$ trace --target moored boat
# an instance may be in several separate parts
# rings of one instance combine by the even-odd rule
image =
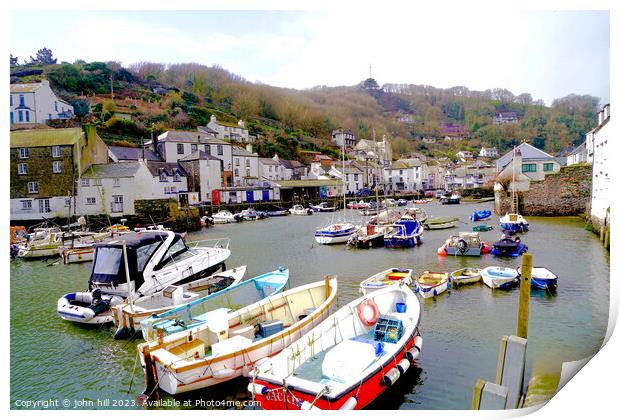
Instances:
[[[365,226],[357,228],[348,240],[347,244],[359,249],[364,249],[375,248],[384,246],[384,236],[388,226],[380,225],[368,224]]]
[[[304,285],[263,299],[229,313],[220,311],[212,315],[208,322],[178,333],[139,345],[138,349],[146,374],[146,395],[150,394],[155,386],[172,395],[209,387],[242,376],[247,376],[255,363],[280,352],[329,316],[332,305],[336,302],[337,279],[326,280]]]
[[[292,215],[312,215],[314,212],[314,210],[310,208],[305,208],[301,205],[294,205],[288,212]]]
[[[415,207],[410,207],[405,210],[401,218],[401,219],[406,220],[406,219],[417,220],[423,225],[427,222],[428,218],[427,214],[423,209]]]
[[[413,200],[413,203],[418,204],[425,204],[429,203],[434,200],[431,198],[425,198],[427,199],[423,199]]]
[[[290,214],[289,210],[276,206],[271,206],[270,208],[265,211],[266,216],[271,217],[287,216]]]
[[[508,213],[501,217],[499,221],[502,230],[506,230],[517,233],[521,232],[525,232],[529,231],[529,224],[525,218],[519,214],[515,213]]]
[[[341,243],[346,243],[355,232],[356,226],[350,223],[335,223],[319,229],[315,231],[315,235],[314,236],[317,243],[327,245]]]
[[[389,286],[350,302],[279,354],[258,365],[250,374],[251,381],[247,388],[264,409],[362,409],[395,384],[419,356],[423,342],[418,330],[420,318],[420,303],[408,286]]]
[[[480,211],[473,211],[472,214],[469,219],[472,221],[479,221],[487,219],[491,217],[492,215],[492,211],[488,210],[482,210]]]
[[[384,244],[386,248],[410,248],[421,244],[423,240],[423,235],[424,229],[420,223],[416,220],[406,220],[402,219],[389,227],[384,236]]]
[[[199,325],[206,323],[215,316],[218,311],[226,313],[230,310],[249,305],[259,300],[281,292],[287,284],[289,279],[289,270],[281,267],[276,270],[260,275],[224,289],[210,294],[160,313],[153,314],[140,322],[143,337],[147,340],[152,340],[156,338],[155,331],[163,336],[187,330]]]
[[[452,285],[456,288],[466,284],[470,284],[478,282],[482,280],[481,271],[480,269],[470,268],[463,268],[458,270],[451,272],[450,275],[450,281]]]
[[[430,230],[447,229],[452,228],[456,226],[456,223],[460,220],[457,218],[451,217],[445,216],[447,217],[441,217],[433,218],[429,220],[424,223],[425,228]]]
[[[159,292],[146,296],[139,297],[130,303],[126,302],[112,308],[113,314],[113,320],[117,330],[114,336],[117,339],[129,337],[141,332],[140,322],[156,314],[163,313],[238,284],[245,275],[247,266],[241,266],[181,285],[171,285]]]
[[[415,291],[421,296],[426,299],[427,298],[435,297],[447,290],[449,286],[449,273],[445,272],[433,272],[425,271],[415,280]]]
[[[493,226],[484,224],[480,224],[480,225],[473,226],[472,229],[473,232],[484,232],[488,231],[493,230]]]
[[[222,210],[212,215],[213,223],[218,224],[225,224],[235,222],[239,222],[243,220],[243,217],[240,215],[234,215],[228,210]]]
[[[546,268],[544,267],[532,267],[531,276],[531,287],[552,292],[557,289],[557,284],[558,276]],[[522,275],[520,266],[517,270],[520,277]]]
[[[457,235],[453,235],[449,238],[446,241],[438,250],[438,254],[442,256],[447,256],[451,255],[456,256],[479,256],[490,252],[491,248],[481,240],[479,233],[475,232],[461,232]]]
[[[493,289],[508,289],[518,284],[518,274],[517,270],[508,267],[490,266],[482,269],[480,273],[483,281],[486,285]]]
[[[61,297],[57,303],[57,314],[64,320],[85,324],[104,324],[112,322],[112,313],[109,308],[113,305],[121,304],[125,299],[117,295],[102,294],[98,288],[92,291],[68,293]]]
[[[413,270],[409,269],[391,268],[374,275],[364,280],[360,284],[360,294],[369,294],[379,289],[395,285],[410,285],[412,282],[412,278]]]
[[[62,247],[59,248],[59,253],[62,264],[66,264],[88,262],[92,261],[94,256],[94,247],[91,245],[85,245],[81,246],[68,248]]]
[[[440,203],[443,204],[460,204],[461,196],[457,193],[453,193],[449,196],[445,195],[440,198]]]
[[[492,254],[497,256],[512,257],[516,257],[522,254],[528,250],[527,244],[524,244],[518,236],[514,238],[510,237],[503,233],[501,239],[493,244],[491,251]]]
[[[310,205],[310,207],[313,211],[318,212],[333,212],[337,209],[336,208],[335,206],[329,206],[327,202],[321,202],[320,204],[316,205]]]

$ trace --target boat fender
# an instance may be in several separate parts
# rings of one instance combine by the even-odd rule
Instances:
[[[230,368],[225,368],[215,371],[213,371],[213,376],[214,378],[223,379],[232,377],[235,373],[235,370]]]
[[[339,409],[340,410],[350,410],[354,409],[358,402],[357,398],[354,396],[350,396]]]
[[[397,369],[398,369],[401,375],[405,373],[407,371],[411,364],[406,358],[403,358],[397,365]]]
[[[405,355],[406,358],[411,362],[412,362],[416,359],[417,359],[420,353],[417,349],[414,349],[414,350],[406,352]]]
[[[247,387],[247,389],[251,394],[256,395],[263,395],[267,394],[268,390],[269,389],[265,386],[261,385],[257,385],[253,382],[250,382]]]
[[[400,371],[396,368],[392,368],[383,376],[382,383],[383,385],[388,387],[391,386],[399,379],[400,375]]]
[[[367,326],[372,326],[376,324],[378,318],[380,313],[379,309],[377,305],[373,299],[367,298],[360,303],[357,308],[358,316],[362,323]]]
[[[433,296],[435,296],[435,298],[438,294],[436,289],[433,289]]]
[[[437,252],[439,254],[437,255],[443,256],[447,256],[447,252],[445,246],[444,248],[443,246],[439,248]]]
[[[307,401],[303,401],[299,406],[300,409],[303,410],[321,410],[320,408],[315,406],[311,403]]]

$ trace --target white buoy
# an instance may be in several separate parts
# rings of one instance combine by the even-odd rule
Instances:
[[[247,387],[247,389],[251,394],[258,395],[264,395],[268,392],[268,388],[265,386],[261,385],[257,385],[253,382],[250,382]]]
[[[345,402],[339,409],[340,410],[353,410],[357,404],[358,402],[357,398],[354,396],[350,396]]]

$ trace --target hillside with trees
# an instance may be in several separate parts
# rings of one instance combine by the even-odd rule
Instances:
[[[206,125],[212,115],[225,122],[236,122],[243,118],[251,134],[259,137],[258,152],[266,157],[277,153],[284,158],[302,159],[300,150],[313,150],[337,156],[339,151],[330,144],[331,130],[342,127],[352,130],[358,138],[372,138],[388,134],[396,155],[422,152],[431,156],[446,156],[452,158],[458,150],[478,151],[481,146],[496,146],[502,153],[525,139],[535,146],[553,154],[582,142],[586,133],[595,126],[599,99],[588,95],[570,95],[554,100],[550,107],[528,93],[515,94],[502,88],[476,91],[460,86],[444,89],[421,85],[385,84],[381,86],[372,78],[353,86],[326,87],[320,86],[305,90],[284,89],[249,81],[218,66],[211,67],[195,63],[175,64],[140,62],[124,67],[118,62],[58,62],[49,49],[43,48],[23,63],[11,55],[11,83],[36,81],[47,78],[55,91],[73,105],[78,119],[95,123],[104,140],[115,144],[139,143],[143,139],[170,129],[193,130],[200,125]],[[463,140],[443,140],[442,126],[446,122],[464,128]],[[518,123],[494,125],[493,118],[497,112],[515,112],[519,119]],[[439,140],[430,145],[420,140],[433,137]]]

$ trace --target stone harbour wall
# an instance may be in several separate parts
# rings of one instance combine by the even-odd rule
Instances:
[[[560,172],[547,175],[543,181],[531,182],[529,191],[519,193],[519,212],[524,215],[547,216],[558,216],[577,215],[586,213],[590,201],[592,180],[592,167],[588,164],[579,164],[561,168]],[[495,209],[501,215],[511,210],[512,196],[508,191],[495,191]]]

